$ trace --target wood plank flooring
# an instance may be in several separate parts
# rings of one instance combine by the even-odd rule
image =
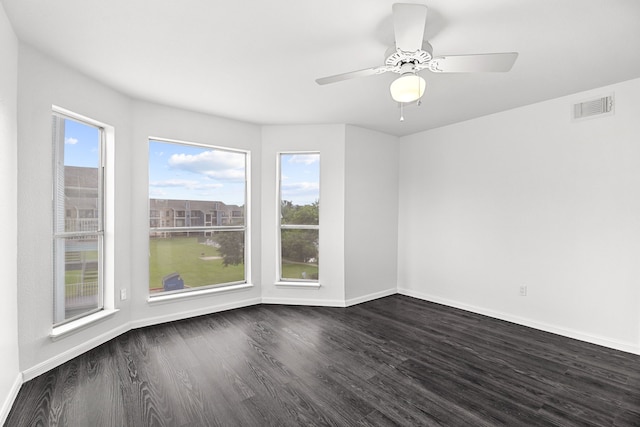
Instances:
[[[396,295],[347,308],[333,308],[260,305],[131,331],[24,384],[8,418],[6,426],[297,426],[301,425],[320,426],[440,426],[640,426],[640,357],[404,296]]]

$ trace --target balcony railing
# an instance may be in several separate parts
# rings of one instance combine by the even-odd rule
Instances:
[[[98,231],[98,218],[80,218],[78,219],[65,219],[65,232],[82,232],[86,231],[89,232],[94,231]]]
[[[74,283],[65,285],[65,306],[67,310],[80,308],[81,307],[90,307],[97,306],[98,302],[98,281],[84,281],[86,282]]]

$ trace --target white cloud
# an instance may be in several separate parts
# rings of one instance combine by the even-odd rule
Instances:
[[[148,184],[153,187],[183,187],[192,186],[198,184],[198,181],[190,180],[169,179],[169,180],[156,181],[152,181]]]
[[[282,184],[282,191],[293,192],[300,192],[319,191],[319,182],[296,182],[289,184]]]
[[[170,157],[168,162],[169,166],[175,169],[183,170],[203,175],[212,179],[223,181],[243,181],[245,177],[244,167],[245,168],[244,154],[215,150],[200,153],[196,155],[178,154],[174,154]]]
[[[317,154],[294,154],[296,155],[292,155],[289,159],[289,163],[302,163],[306,165],[309,165],[319,161],[319,155]]]
[[[153,188],[149,190],[149,197],[152,198],[157,198],[161,199],[166,197],[167,196],[167,192],[162,189],[158,188]]]
[[[290,200],[297,204],[304,203],[310,203],[316,201],[319,197],[319,182],[294,182],[296,183],[282,184],[281,191],[283,200]]]
[[[68,138],[65,138],[65,144],[72,145],[74,145],[78,143],[80,141],[76,138],[70,137],[66,137]]]
[[[182,188],[190,190],[211,190],[221,188],[223,187],[223,184],[217,183],[202,183],[198,181],[192,180],[171,179],[167,180],[157,181],[152,181],[148,184],[159,192],[161,188]]]

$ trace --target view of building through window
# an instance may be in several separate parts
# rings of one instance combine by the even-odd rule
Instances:
[[[244,262],[246,230],[245,211],[247,154],[243,152],[191,144],[157,140],[149,140],[149,290],[151,294],[167,292],[181,292],[206,287],[243,283],[247,280]]]
[[[102,152],[103,130],[98,127],[54,112],[52,119],[52,135],[55,159],[54,174],[54,223],[53,227],[54,249],[54,324],[60,324],[102,309],[102,249],[103,227]]]
[[[279,186],[280,202],[280,280],[287,281],[319,281],[319,209],[320,157],[319,153],[281,153],[279,161],[280,169]]]

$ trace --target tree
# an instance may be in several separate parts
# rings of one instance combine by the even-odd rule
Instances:
[[[317,263],[318,255],[318,230],[308,229],[283,229],[281,232],[281,240],[282,258],[290,261],[299,262],[310,262],[314,258]],[[288,225],[317,225],[319,220],[319,203],[317,201],[309,205],[295,205],[290,201],[283,200],[281,204],[281,223]]]
[[[288,229],[286,230],[282,230],[281,238],[282,254],[282,258],[291,261],[306,263],[313,259],[317,260],[318,254],[318,230],[308,230]]]
[[[219,246],[218,250],[222,256],[224,266],[240,264],[244,262],[244,232],[234,231],[222,231],[217,233],[216,234],[215,239]]]
[[[318,230],[296,229],[286,229],[281,233],[282,258],[296,262],[309,262],[314,259],[318,260]],[[215,234],[215,240],[219,246],[218,250],[222,257],[224,266],[240,264],[244,262],[244,233],[237,231],[220,231]],[[290,201],[283,200],[281,206],[282,224],[297,225],[317,225],[319,218],[319,205],[317,201],[309,205],[295,205]]]
[[[281,204],[281,210],[282,224],[303,225],[317,225],[319,220],[319,203],[316,201],[309,205],[295,205],[290,201],[283,200]]]

